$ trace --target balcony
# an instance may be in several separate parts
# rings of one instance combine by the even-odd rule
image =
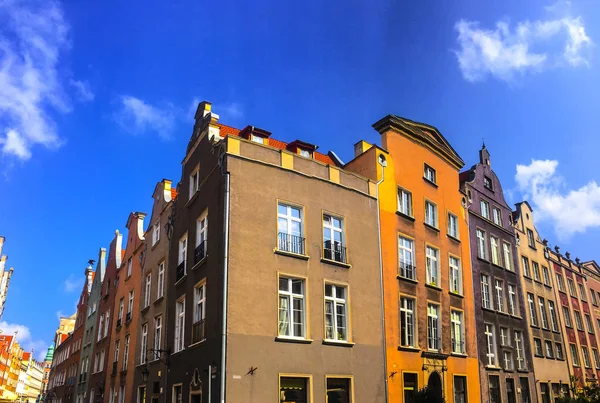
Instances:
[[[177,266],[176,277],[176,282],[182,279],[185,275],[185,261],[184,261]]]
[[[197,343],[205,339],[205,319],[195,322],[192,326],[192,344]]]
[[[324,259],[335,261],[341,263],[347,263],[346,247],[338,242],[334,242],[328,241],[324,241]]]
[[[458,340],[452,339],[452,352],[456,354],[465,354],[465,347],[464,340],[456,341]]]
[[[206,241],[202,241],[195,249],[194,257],[195,256],[194,264],[196,264],[206,257],[206,252],[205,248],[206,244]]]
[[[127,324],[131,322],[132,318],[132,312],[127,312],[126,317],[126,322]]]
[[[305,255],[305,238],[298,236],[280,232],[278,235],[278,250],[281,251],[301,255]]]
[[[400,276],[408,279],[415,280],[416,280],[416,266],[414,266],[411,261],[411,263],[404,262],[400,262],[399,269]]]
[[[116,328],[119,329],[122,325],[122,318],[118,318],[120,319],[117,319],[116,324]]]

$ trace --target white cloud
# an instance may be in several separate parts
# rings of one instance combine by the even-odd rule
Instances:
[[[481,28],[479,22],[463,20],[457,22],[454,27],[458,32],[458,44],[460,48],[455,53],[463,76],[467,81],[474,82],[483,80],[490,75],[501,80],[511,81],[516,73],[536,72],[568,64],[575,67],[589,64],[587,54],[593,42],[586,33],[582,18],[569,16],[569,3],[564,7],[553,6],[545,8],[552,16],[545,20],[527,21],[518,22],[512,30],[508,22],[500,20],[493,29]],[[560,12],[560,16],[555,15]]]
[[[80,279],[73,275],[69,275],[69,276],[64,282],[64,291],[67,292],[79,291],[83,288],[83,283],[82,279]]]
[[[161,108],[152,105],[138,98],[127,95],[122,95],[119,100],[121,108],[115,116],[117,123],[125,130],[137,134],[153,131],[157,133],[164,138],[168,138],[173,130],[175,122],[175,114],[173,106],[169,104]]]
[[[36,358],[39,361],[43,361],[46,354],[49,343],[42,340],[34,339],[29,328],[27,326],[18,324],[10,324],[4,321],[0,321],[0,329],[3,335],[14,335],[17,331],[16,338],[19,344],[24,350],[29,352],[33,350]]]
[[[0,78],[0,148],[3,154],[26,160],[31,157],[31,149],[37,145],[53,148],[59,147],[62,143],[56,129],[56,125],[51,115],[56,112],[65,113],[70,111],[70,104],[58,75],[60,54],[69,47],[68,35],[69,27],[65,21],[61,7],[57,1],[29,0],[0,0]]]
[[[529,201],[536,213],[536,217],[540,220],[545,220],[551,222],[558,237],[564,241],[576,233],[583,233],[589,228],[600,227],[600,188],[596,182],[592,180],[585,185],[577,189],[566,189],[565,182],[561,176],[557,174],[558,160],[532,160],[530,165],[517,165],[515,179],[524,199]]]
[[[79,100],[83,102],[88,102],[94,100],[95,95],[91,89],[89,84],[87,81],[83,81],[70,79],[69,82],[70,85],[75,88]]]
[[[223,116],[234,119],[241,118],[243,115],[243,110],[241,105],[237,102],[232,102],[227,104],[221,105],[217,105],[217,108],[220,109]]]

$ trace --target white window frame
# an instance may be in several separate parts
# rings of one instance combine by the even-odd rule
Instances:
[[[591,368],[591,362],[588,348],[586,347],[588,346],[581,346],[582,354],[584,365],[585,368]]]
[[[436,228],[438,228],[438,208],[437,204],[429,200],[425,200],[425,223],[430,226]]]
[[[522,255],[521,264],[522,262],[523,274],[526,278],[527,277],[531,278],[531,273],[529,264],[529,260],[527,257],[523,256]]]
[[[414,247],[414,240],[403,236],[399,236],[398,241],[399,272],[399,276],[413,280],[416,280],[415,254]]]
[[[514,370],[514,366],[512,354],[512,351],[504,350],[503,353],[503,359],[504,369],[506,370],[510,370],[510,371]]]
[[[489,202],[485,201],[486,200],[481,200],[480,203],[480,209],[482,217],[483,217],[488,220],[490,220],[490,207]]]
[[[105,314],[105,322],[104,337],[106,337],[108,336],[108,332],[110,328],[110,310],[107,310]]]
[[[464,315],[462,311],[451,309],[451,330],[452,352],[458,354],[465,354],[465,348],[464,343],[465,339],[464,332]]]
[[[515,348],[517,359],[517,370],[524,370],[527,368],[526,363],[524,350],[523,339],[523,331],[514,331],[515,344]]]
[[[536,308],[535,305],[535,298],[533,294],[531,293],[527,293],[527,298],[530,316],[531,324],[532,325],[537,327],[539,325]]]
[[[346,286],[329,283],[326,283],[324,296],[325,300],[325,339],[328,340],[345,342],[349,341],[348,310],[348,287]],[[339,328],[338,318],[339,318],[338,308],[341,308],[344,326]],[[343,298],[338,297],[337,294],[338,289],[343,290]],[[331,286],[331,295],[327,296],[327,287]],[[335,337],[328,337],[328,328],[331,328],[331,333]],[[330,317],[331,326],[326,325],[328,322],[327,317]],[[328,314],[328,307],[332,308]],[[341,329],[344,334],[339,334]]]
[[[404,188],[398,187],[398,212],[410,217],[413,217],[412,193]]]
[[[401,334],[400,341],[400,345],[404,347],[416,347],[416,340],[415,317],[416,299],[403,296],[400,299],[400,330]],[[404,331],[402,333],[402,322],[403,320],[406,324]],[[406,343],[402,343],[405,339]]]
[[[152,277],[150,272],[146,276],[145,281],[145,285],[144,304],[144,308],[150,307],[149,306],[151,302],[151,279]]]
[[[498,238],[494,236],[490,236],[490,248],[491,262],[496,265],[500,266],[499,249],[499,242],[500,242]]]
[[[486,232],[483,230],[478,228],[476,229],[477,247],[478,257],[482,259],[487,260],[487,253],[486,236]]]
[[[278,336],[284,338],[306,339],[307,329],[306,295],[306,283],[305,279],[286,276],[279,277],[278,296],[279,301],[278,306]],[[301,326],[301,334],[296,334],[296,327],[297,323],[294,322],[294,302],[300,302],[302,313],[301,317],[302,321]],[[293,281],[299,281],[301,285],[301,293],[297,293],[293,292]],[[286,322],[281,322],[281,318],[283,311],[287,317],[287,332],[285,331]],[[287,290],[281,290],[282,280],[287,280]],[[287,299],[287,307],[282,309],[282,301]]]
[[[134,290],[130,290],[128,298],[128,301],[127,314],[132,314],[134,301],[134,294],[135,296]],[[131,319],[130,320],[133,318],[130,316]]]
[[[175,327],[174,352],[178,352],[184,350],[185,346],[185,295],[182,295],[176,302]]]
[[[496,304],[496,309],[500,312],[505,312],[504,299],[504,284],[503,280],[495,279],[494,285],[495,290]]]
[[[450,287],[450,291],[457,294],[462,295],[463,291],[462,278],[461,262],[459,258],[455,256],[449,255],[449,269]]]
[[[573,279],[567,278],[567,282],[569,290],[569,292],[571,296],[576,298],[577,296],[576,290],[575,287]]]
[[[183,263],[184,265],[184,276],[187,272],[187,258],[188,240],[188,236],[187,232],[180,238],[179,242],[178,255],[178,266]]]
[[[147,355],[148,331],[148,323],[146,323],[142,325],[141,336],[141,338],[140,361],[139,359],[140,364],[145,364],[147,360]]]
[[[160,316],[155,317],[154,322],[155,326],[154,335],[154,345],[153,360],[157,360],[158,358],[156,350],[161,350],[162,328],[162,315],[158,315]]]
[[[197,168],[190,174],[189,181],[189,199],[191,199],[199,189],[199,169]]]
[[[159,242],[160,238],[160,222],[158,222],[154,224],[152,234],[152,246],[156,245]]]
[[[494,223],[499,226],[502,226],[502,221],[501,210],[498,208],[494,207],[492,210],[493,220]]]
[[[518,304],[516,296],[516,286],[512,284],[508,284],[508,310],[510,315],[517,316],[518,314]]]
[[[506,242],[502,242],[503,250],[503,254],[504,266],[506,270],[510,271],[514,271],[511,248],[510,244]]]
[[[330,260],[337,260],[335,253],[343,253],[343,248],[345,245],[344,218],[330,214],[324,213],[323,216],[323,247],[325,252],[326,248],[325,243],[329,241]],[[336,241],[334,237],[339,234],[340,241]],[[339,227],[335,225],[335,221],[339,222]],[[341,260],[345,260],[345,256],[340,256]],[[327,236],[329,239],[326,240]]]
[[[205,256],[207,251],[208,229],[208,210],[205,210],[198,219],[196,223],[196,249],[204,241],[204,250]]]
[[[538,296],[538,304],[540,309],[541,327],[545,329],[550,329],[550,327],[546,311],[545,304],[545,300],[541,297]]]
[[[559,273],[556,273],[557,284],[559,291],[566,292],[563,276]]]
[[[194,294],[193,317],[193,326],[206,320],[206,281],[203,280],[194,287]],[[195,341],[197,342],[201,341],[205,339],[205,335],[204,334],[201,340]]]
[[[565,326],[571,328],[573,327],[571,318],[570,313],[567,306],[563,306],[563,315],[565,322]]]
[[[486,352],[487,362],[486,366],[497,367],[497,358],[495,334],[494,325],[489,323],[485,323],[485,328],[484,326],[485,331],[486,343]]]
[[[591,320],[591,316],[588,314],[584,314],[586,325],[587,331],[592,334],[595,333],[593,328],[593,324]]]
[[[131,335],[127,334],[124,339],[123,362],[122,370],[126,370],[127,368],[128,361],[129,357],[129,352],[130,336]]]
[[[558,324],[554,302],[555,301],[549,300],[548,301],[548,307],[550,314],[550,319],[553,332],[554,331],[558,331]]]
[[[500,327],[500,345],[503,346],[511,346],[510,329],[506,327]]]
[[[440,305],[431,303],[428,303],[427,308],[427,338],[428,342],[427,344],[428,350],[433,351],[441,351],[441,330]]]
[[[544,266],[542,266],[542,272],[544,284],[548,286],[551,286],[551,280],[548,267]]]
[[[576,344],[572,343],[568,343],[570,344],[570,348],[572,359],[572,365],[578,367],[580,367],[580,361],[577,349]]]
[[[436,175],[436,170],[430,166],[426,164],[424,164],[424,178],[431,182],[432,183],[436,184]]]
[[[576,310],[573,310],[575,319],[575,322],[577,330],[581,331],[585,330],[583,328],[583,319],[582,319],[580,311]]]
[[[163,297],[164,296],[165,272],[165,266],[164,261],[159,263],[158,267],[157,284],[157,300]]]
[[[482,298],[482,307],[488,309],[493,309],[494,304],[493,304],[491,292],[490,287],[490,275],[482,273],[480,281],[481,286]]]
[[[426,245],[426,278],[427,284],[439,287],[440,285],[439,260],[439,249],[429,245]]]
[[[132,258],[130,257],[127,262],[127,268],[126,277],[129,278],[131,276],[132,272]]]
[[[459,239],[459,227],[458,216],[450,212],[448,212],[448,235],[456,239]]]

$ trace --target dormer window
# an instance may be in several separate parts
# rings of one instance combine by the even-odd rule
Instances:
[[[190,200],[199,189],[199,172],[197,168],[190,176],[189,185],[190,192],[189,193]]]
[[[263,137],[257,136],[253,134],[251,136],[251,141],[257,143],[261,144],[265,144],[265,138]]]
[[[486,176],[484,176],[484,187],[489,190],[493,190],[492,186],[492,182],[491,179]]]
[[[299,155],[300,155],[307,158],[311,158],[311,152],[307,150],[302,149],[298,149]]]

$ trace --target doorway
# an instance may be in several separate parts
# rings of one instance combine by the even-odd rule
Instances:
[[[429,377],[427,389],[431,393],[430,397],[431,395],[437,403],[442,401],[442,384],[440,376],[438,372],[432,372]]]

